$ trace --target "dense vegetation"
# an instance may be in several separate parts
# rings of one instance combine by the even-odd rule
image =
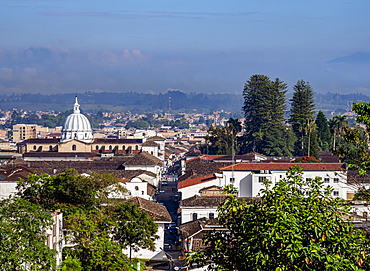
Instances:
[[[205,240],[207,246],[204,250],[188,254],[188,261],[202,265],[210,264],[212,270],[274,270],[278,271],[293,270],[369,270],[369,265],[367,257],[369,249],[368,240],[363,231],[354,229],[353,224],[347,222],[349,210],[342,199],[332,197],[332,188],[328,186],[324,187],[321,179],[317,178],[305,180],[299,167],[294,166],[287,173],[287,177],[281,180],[273,187],[269,181],[265,180],[266,189],[262,193],[261,198],[248,202],[233,195],[229,196],[219,207],[218,222],[228,231],[222,230],[214,231],[208,234]],[[228,190],[233,193],[234,188]]]
[[[197,112],[224,111],[236,113],[233,117],[241,117],[241,108],[243,105],[243,99],[242,94],[218,94],[196,93],[186,93],[179,91],[168,91],[164,93],[157,94],[128,92],[124,93],[114,93],[104,92],[100,93],[88,92],[78,94],[80,103],[85,111],[91,113],[96,113],[100,111],[107,112],[111,111],[116,112],[130,111],[133,113],[145,113],[159,111],[168,112],[170,108],[172,111],[193,112]],[[71,103],[73,103],[75,94],[52,94],[48,95],[27,93],[29,94],[14,94],[10,95],[0,94],[0,108],[3,110],[11,110],[15,108],[33,111],[40,110],[44,111],[53,110],[57,112],[62,112],[71,107]],[[351,104],[359,101],[370,102],[370,97],[362,94],[341,94],[328,92],[327,94],[315,93],[314,97],[317,111],[321,110],[327,115],[334,111],[334,115],[339,115],[351,109]],[[238,93],[239,89],[233,92]],[[288,91],[288,99],[290,97]]]
[[[42,175],[31,174],[27,179],[19,181],[17,186],[19,199],[28,204],[25,206],[34,206],[34,211],[30,209],[31,215],[35,217],[35,227],[44,224],[36,223],[40,212],[50,217],[48,211],[60,209],[67,223],[64,227],[68,230],[67,241],[75,245],[62,251],[65,259],[60,270],[96,270],[100,271],[131,270],[131,259],[122,253],[122,249],[127,248],[134,250],[141,248],[153,249],[158,227],[146,212],[141,211],[138,206],[124,200],[113,200],[108,197],[110,193],[125,195],[126,191],[120,184],[115,176],[108,174],[94,174],[90,176],[81,175],[75,170],[71,169],[57,175],[40,174]],[[23,250],[30,250],[33,243],[21,243]],[[17,247],[9,247],[9,253],[17,253]],[[40,236],[45,226],[39,226],[36,230]],[[39,253],[45,252],[51,254],[44,247]],[[18,233],[14,232],[12,236],[16,237]],[[44,268],[34,270],[50,270]],[[33,233],[31,229],[29,236]],[[10,219],[9,214],[6,219]],[[27,219],[24,223],[29,223]],[[0,212],[2,207],[0,203]],[[6,213],[3,210],[2,215]]]
[[[278,78],[271,80],[267,75],[252,75],[245,84],[243,93],[244,101],[243,111],[245,116],[243,135],[239,136],[230,133],[229,123],[232,119],[223,127],[210,127],[206,138],[206,144],[200,148],[204,154],[223,154],[255,152],[271,156],[311,156],[318,158],[319,151],[334,151],[345,147],[350,149],[353,147],[342,137],[348,124],[347,116],[338,115],[328,120],[321,110],[316,115],[313,89],[307,81],[299,80],[293,87],[293,95],[290,100],[289,108],[286,95],[287,85]]]

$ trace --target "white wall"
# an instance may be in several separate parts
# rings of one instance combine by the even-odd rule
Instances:
[[[154,222],[158,225],[158,229],[157,234],[160,238],[155,241],[155,249],[156,250],[152,251],[148,249],[140,249],[140,250],[136,252],[132,249],[131,254],[132,258],[145,259],[149,260],[150,259],[161,253],[163,253],[164,243],[164,237],[165,223],[170,223],[168,222],[156,222],[158,221]],[[130,252],[130,248],[123,249],[123,253],[127,255],[129,258]]]
[[[217,210],[218,206],[206,207],[188,207],[184,206],[186,207],[181,207],[181,224],[193,221],[193,214],[196,213],[197,213],[197,219],[204,218],[204,217],[208,219],[209,218],[209,214],[212,213],[214,214],[214,218],[216,218],[218,214]]]
[[[17,192],[16,185],[17,187],[17,183],[15,182],[0,182],[0,200],[4,199],[9,198],[10,195],[14,196],[13,195]]]
[[[249,171],[234,171],[234,173],[231,171],[223,171],[224,179],[224,183],[228,184],[232,184],[237,187],[239,192],[238,197],[256,197],[264,186],[262,182],[260,182],[260,177],[269,179],[274,186],[278,181],[286,176],[286,171],[271,171],[267,174],[255,174]],[[347,178],[345,174],[341,172],[329,171],[303,171],[303,179],[310,178],[321,177],[323,181],[328,178],[328,183],[324,182],[324,186],[329,185],[333,187],[334,189],[333,195],[340,197],[347,200],[347,191],[349,190],[349,186],[347,184]],[[230,182],[230,178],[232,177],[232,173],[233,174],[235,181],[234,183]],[[337,182],[333,181],[337,178]]]
[[[200,183],[200,184],[193,185],[186,187],[178,189],[178,191],[182,193],[181,199],[184,199],[189,198],[197,194],[199,194],[199,190],[203,188],[212,186],[214,185],[219,186],[223,186],[222,182],[223,182],[222,178],[217,178],[217,179]]]

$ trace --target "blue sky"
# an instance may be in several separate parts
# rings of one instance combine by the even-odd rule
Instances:
[[[44,93],[83,92],[87,91],[140,92],[164,92],[171,88],[189,92],[241,93],[246,80],[253,74],[265,74],[273,78],[278,77],[287,83],[290,90],[299,79],[308,80],[316,92],[361,93],[370,95],[370,0],[347,1],[333,0],[318,1],[288,0],[281,1],[271,0],[228,1],[188,0],[137,0],[133,1],[111,0],[100,1],[84,0],[0,0],[0,92],[5,93],[21,92]]]

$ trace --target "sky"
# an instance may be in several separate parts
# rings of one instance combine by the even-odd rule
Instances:
[[[88,0],[0,0],[0,93],[80,93],[88,91],[163,93],[170,89],[188,92],[225,93],[241,94],[245,83],[252,74],[264,74],[272,79],[279,78],[288,84],[289,92],[298,80],[309,81],[315,92],[354,93],[370,94],[370,0],[310,0],[230,0],[226,1],[212,0],[106,0],[102,1]]]

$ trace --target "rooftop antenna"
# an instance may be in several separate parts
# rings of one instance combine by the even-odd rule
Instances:
[[[168,98],[168,112],[170,115],[171,111],[171,99],[173,98],[169,97]]]

